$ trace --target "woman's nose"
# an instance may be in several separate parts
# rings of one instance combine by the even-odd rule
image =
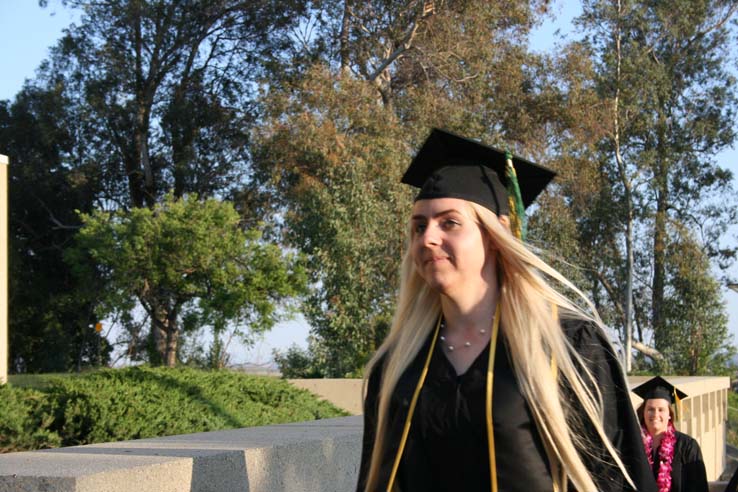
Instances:
[[[425,229],[422,240],[424,245],[428,246],[433,245],[438,245],[440,242],[440,232],[437,227],[431,226],[433,225],[428,225]]]

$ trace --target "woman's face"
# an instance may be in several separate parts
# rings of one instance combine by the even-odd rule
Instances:
[[[481,283],[490,282],[495,278],[493,256],[491,252],[489,239],[482,231],[466,201],[453,198],[418,200],[414,205],[411,223],[412,231],[411,252],[416,269],[424,280],[433,288],[443,294],[453,297],[464,294],[466,289],[478,289]]]
[[[668,423],[670,419],[669,404],[668,400],[660,398],[646,400],[644,407],[644,419],[647,430],[653,436],[659,435],[667,430]]]

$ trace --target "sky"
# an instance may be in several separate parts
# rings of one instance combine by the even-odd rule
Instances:
[[[0,100],[13,98],[21,88],[25,80],[33,78],[37,67],[48,54],[48,50],[62,35],[65,28],[77,19],[71,11],[61,6],[59,0],[49,0],[49,7],[43,9],[38,6],[37,0],[0,0],[0,32],[3,40],[0,44]],[[284,349],[293,344],[306,348],[309,328],[302,318],[280,324],[249,349],[237,347],[232,352],[231,363],[269,364],[273,348]],[[578,2],[560,0],[552,3],[556,19],[546,22],[537,28],[532,37],[531,46],[536,51],[552,51],[562,36],[574,37],[571,26],[571,19],[578,14]],[[723,294],[729,318],[729,327],[734,339],[734,343],[738,345],[738,293],[725,288]],[[738,190],[738,150],[732,149],[716,156],[719,165],[732,170],[734,174],[734,188]],[[0,153],[2,153],[2,142],[0,142]],[[738,267],[734,267],[733,272],[738,271]]]

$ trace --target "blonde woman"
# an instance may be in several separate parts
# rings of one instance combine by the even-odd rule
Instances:
[[[367,367],[363,448],[357,490],[361,492],[394,491],[566,491],[655,490],[621,367],[592,307],[578,289],[529,251],[510,229],[520,230],[520,215],[554,176],[550,171],[462,137],[435,128],[403,176],[403,182],[420,188],[411,214],[408,247],[403,261],[398,306],[390,333]],[[590,316],[548,284],[547,278],[575,292],[590,309]],[[511,209],[506,185],[521,183]]]

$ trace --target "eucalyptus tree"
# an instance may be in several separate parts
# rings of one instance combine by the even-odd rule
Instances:
[[[546,2],[495,2],[475,0],[461,2],[403,1],[390,0],[365,2],[345,1],[312,2],[292,34],[293,47],[278,54],[263,86],[260,111],[263,117],[255,131],[253,151],[254,178],[244,196],[259,197],[266,213],[272,213],[274,228],[288,244],[308,254],[313,288],[304,310],[311,327],[312,366],[293,350],[280,360],[298,360],[311,371],[334,376],[357,373],[383,338],[392,315],[411,193],[398,184],[402,171],[431,126],[441,126],[531,153],[543,150],[537,78],[538,61],[527,52],[527,33],[546,8]]]
[[[721,285],[711,272],[710,261],[705,250],[692,232],[681,226],[670,236],[666,262],[666,282],[669,286],[664,300],[662,316],[664,320],[661,337],[669,342],[660,346],[665,358],[666,370],[672,373],[693,375],[708,374],[730,374],[730,358],[736,353],[728,331],[727,316],[721,294]]]
[[[624,327],[624,337],[628,337],[630,320],[634,320],[642,341],[646,330],[651,332],[656,351],[668,353],[675,342],[674,333],[667,324],[665,313],[673,311],[666,303],[680,302],[675,277],[666,276],[686,242],[677,240],[683,227],[699,232],[700,245],[707,256],[722,262],[734,254],[719,241],[726,226],[735,220],[731,207],[715,207],[717,197],[731,197],[730,173],[718,167],[713,156],[736,141],[734,121],[737,106],[735,78],[730,71],[730,25],[738,6],[731,1],[638,2],[614,0],[610,2],[583,2],[583,14],[578,21],[588,35],[584,42],[594,61],[596,89],[605,110],[599,123],[603,131],[595,146],[602,182],[611,186],[611,209],[617,213],[608,219],[621,247],[613,250],[616,254],[599,263],[614,283],[606,289],[612,302],[625,307],[618,325]],[[703,269],[702,275],[709,277],[708,265],[697,261],[694,267]],[[720,331],[719,315],[715,314],[711,328]],[[710,304],[719,313],[719,304]]]

